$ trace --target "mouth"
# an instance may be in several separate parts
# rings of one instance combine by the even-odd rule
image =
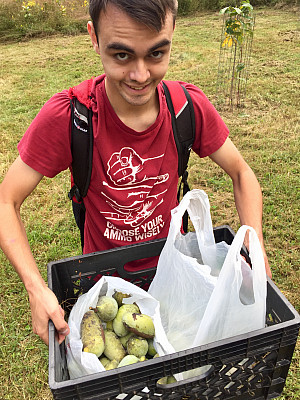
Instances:
[[[127,84],[126,85],[130,90],[135,91],[141,92],[147,90],[150,85],[150,83],[148,83],[144,85],[138,85],[140,86]]]

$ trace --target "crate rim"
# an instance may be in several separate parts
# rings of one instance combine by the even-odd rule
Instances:
[[[113,248],[89,253],[80,255],[67,257],[62,259],[56,260],[51,261],[47,264],[48,270],[52,268],[53,265],[61,264],[62,263],[75,261],[81,259],[91,258],[106,254],[117,252],[126,249],[132,249],[138,247],[145,247],[150,244],[161,243],[165,243],[167,239],[166,237],[162,238],[154,239],[126,245]],[[227,229],[231,233],[235,234],[234,230],[228,225],[224,224],[213,228],[215,230]]]
[[[152,243],[162,243],[166,241],[166,238],[158,238],[160,239],[156,239],[142,242],[138,243],[130,244],[105,250],[93,252],[90,253],[73,256],[57,260],[50,261],[47,265],[48,267],[52,267],[54,265],[60,264],[62,263],[80,259],[84,259],[94,257],[100,256],[104,254],[107,254],[121,251],[125,249],[127,249],[139,247],[143,247]]]

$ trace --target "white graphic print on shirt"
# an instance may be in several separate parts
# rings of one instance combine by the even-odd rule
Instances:
[[[144,159],[137,154],[131,147],[124,147],[119,152],[113,153],[108,162],[108,166],[107,173],[111,180],[112,186],[105,182],[102,184],[107,187],[107,191],[101,193],[106,199],[106,201],[116,212],[103,212],[107,220],[116,222],[120,222],[133,228],[140,226],[145,220],[151,216],[154,211],[163,201],[163,196],[167,189],[162,190],[160,185],[169,179],[169,174],[152,177],[148,174],[155,169],[155,162],[164,156],[163,154],[156,157]]]

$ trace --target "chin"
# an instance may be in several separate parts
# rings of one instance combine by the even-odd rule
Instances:
[[[123,99],[129,104],[133,106],[143,106],[147,104],[152,98],[152,96],[137,96],[133,97],[129,96],[123,96]]]

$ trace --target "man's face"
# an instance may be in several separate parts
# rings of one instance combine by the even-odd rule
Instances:
[[[151,101],[155,101],[156,97],[156,88],[158,84],[164,76],[167,70],[169,62],[173,32],[173,17],[170,11],[167,15],[165,24],[160,32],[151,29],[139,23],[132,19],[125,13],[114,6],[108,5],[106,11],[100,14],[98,35],[99,47],[93,36],[93,28],[89,25],[89,31],[95,50],[100,54],[103,66],[106,76],[106,89],[108,97],[115,110],[128,110],[128,106],[138,106],[151,105]]]

